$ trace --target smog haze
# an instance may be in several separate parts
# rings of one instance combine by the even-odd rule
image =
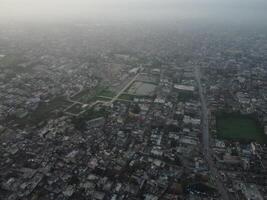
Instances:
[[[267,2],[263,0],[226,0],[222,1],[216,0],[127,0],[129,1],[121,0],[45,0],[0,0],[0,22],[24,21],[35,22],[58,22],[81,21],[93,20],[96,21],[104,21],[109,20],[121,22],[122,21],[165,21],[194,20],[201,20],[230,22],[245,23],[264,23],[266,20],[266,16],[265,12],[267,7]]]

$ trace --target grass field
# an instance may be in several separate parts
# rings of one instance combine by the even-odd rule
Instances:
[[[86,89],[82,91],[70,99],[81,102],[87,104],[100,99],[100,100],[104,100],[106,101],[115,96],[116,94],[108,89],[108,88],[101,86],[97,86],[96,88],[92,89]],[[107,97],[108,98],[103,98],[103,97]]]
[[[111,98],[115,96],[116,96],[115,92],[111,91],[107,89],[104,89],[98,93],[97,96],[102,96]]]
[[[132,101],[134,97],[133,95],[127,94],[121,94],[119,97],[119,99]]]
[[[218,138],[222,139],[226,139],[243,142],[256,141],[260,143],[267,143],[267,137],[264,135],[263,130],[255,120],[249,117],[240,115],[241,116],[233,115],[225,115],[217,117],[217,134]]]

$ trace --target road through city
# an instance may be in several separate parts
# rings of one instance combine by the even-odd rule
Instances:
[[[209,167],[211,175],[213,176],[217,185],[218,190],[221,195],[222,199],[226,200],[230,200],[229,194],[228,193],[222,181],[221,175],[219,173],[212,158],[212,149],[210,149],[209,142],[209,126],[208,111],[207,104],[204,92],[201,81],[201,75],[199,67],[195,67],[195,78],[197,82],[199,94],[200,97],[202,114],[201,113],[202,130],[202,134],[203,154]]]

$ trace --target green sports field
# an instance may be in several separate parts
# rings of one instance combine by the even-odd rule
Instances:
[[[217,135],[219,139],[227,139],[237,141],[245,142],[256,141],[260,143],[267,143],[267,138],[264,134],[263,129],[257,122],[257,121],[252,118],[247,116],[237,115],[232,115],[228,114],[230,115],[224,115],[217,117]]]

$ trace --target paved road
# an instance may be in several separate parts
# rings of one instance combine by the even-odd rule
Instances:
[[[221,195],[222,199],[226,200],[230,200],[229,194],[228,193],[222,181],[221,175],[219,173],[212,158],[212,149],[210,149],[209,144],[209,129],[208,110],[206,100],[204,94],[204,90],[201,83],[201,74],[199,68],[200,67],[195,67],[195,77],[198,85],[200,98],[201,102],[201,106],[202,112],[201,116],[202,120],[202,138],[203,150],[203,154],[206,160],[210,170],[211,175],[214,177],[217,185],[217,187]]]
[[[198,67],[196,67],[195,70],[195,75],[199,90],[199,92],[201,103],[202,115],[201,113],[202,121],[202,126],[203,132],[202,137],[202,141],[204,149],[205,152],[209,154],[209,132],[208,115],[208,111],[205,98],[204,96],[204,92],[203,88],[201,84],[200,72]]]

